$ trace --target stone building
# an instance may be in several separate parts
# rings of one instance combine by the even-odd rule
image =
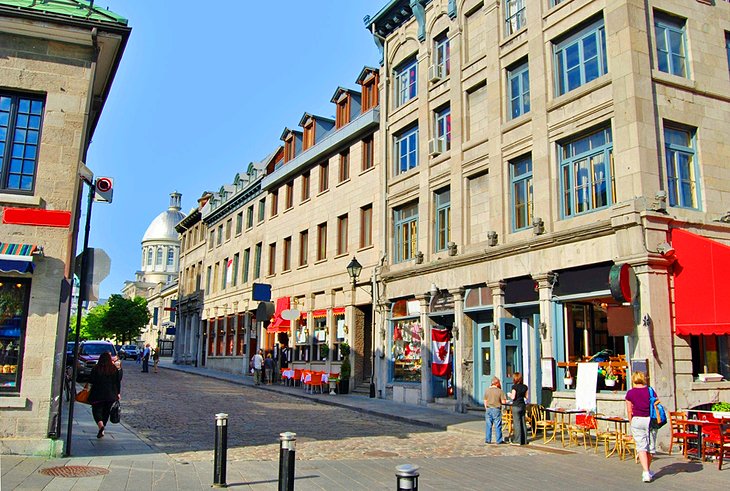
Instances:
[[[722,307],[723,277],[730,273],[728,257],[730,192],[729,149],[723,130],[730,118],[728,48],[730,2],[613,0],[514,1],[450,0],[392,0],[365,22],[382,52],[379,144],[382,150],[385,231],[376,247],[388,252],[379,280],[384,284],[386,359],[379,367],[378,390],[388,398],[420,404],[436,400],[453,404],[459,410],[478,405],[492,375],[500,377],[509,391],[513,372],[523,372],[534,402],[574,404],[575,388],[562,385],[566,369],[575,376],[576,363],[600,355],[630,365],[616,391],[598,375],[597,410],[620,415],[631,369],[647,368],[660,397],[671,410],[728,398],[730,382],[699,382],[700,373],[716,372],[730,380],[729,348],[730,316]],[[451,376],[437,377],[431,371],[449,352]],[[430,348],[435,337],[450,340],[438,358]]]
[[[59,455],[63,448],[59,438],[61,385],[64,374],[64,360],[79,217],[86,189],[80,176],[91,140],[131,31],[125,19],[107,10],[82,1],[56,2],[0,1],[0,209],[2,213],[0,232],[0,357],[0,453],[11,454]]]

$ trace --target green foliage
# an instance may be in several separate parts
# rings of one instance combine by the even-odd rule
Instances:
[[[133,299],[126,298],[118,294],[113,294],[109,299],[107,306],[108,309],[102,321],[103,328],[108,338],[112,338],[123,343],[127,343],[132,342],[139,337],[143,328],[150,321],[150,315],[147,306],[147,301],[141,297],[136,297]]]
[[[340,352],[343,358],[340,371],[340,380],[346,380],[350,378],[351,372],[351,367],[349,355],[351,350],[349,344],[343,341],[340,345]]]
[[[104,327],[103,322],[104,319],[108,310],[108,305],[101,305],[93,308],[83,317],[81,322],[80,339],[105,339],[110,337]]]
[[[718,403],[714,403],[712,407],[712,411],[725,412],[730,412],[730,403],[726,402],[716,402]]]

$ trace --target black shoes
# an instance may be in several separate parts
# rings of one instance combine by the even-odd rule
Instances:
[[[97,438],[102,438],[104,435],[104,427],[103,427],[98,431],[97,436]]]

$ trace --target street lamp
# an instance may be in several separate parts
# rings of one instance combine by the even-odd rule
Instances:
[[[362,286],[369,285],[371,289],[369,293],[370,293],[372,304],[372,314],[371,319],[372,329],[371,342],[372,346],[371,351],[372,358],[371,365],[371,379],[369,389],[369,398],[375,398],[375,385],[374,381],[375,369],[375,342],[374,315],[375,311],[374,306],[373,283],[367,283],[358,285],[357,281],[362,270],[362,266],[354,256],[346,268],[349,276],[352,280],[353,290],[358,286]]]
[[[347,271],[353,283],[353,287],[357,287],[357,280],[362,270],[362,266],[357,260],[354,256],[350,262],[347,267]]]

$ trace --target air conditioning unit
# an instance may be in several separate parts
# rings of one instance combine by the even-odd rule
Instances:
[[[442,139],[431,139],[428,143],[429,156],[437,156],[445,151],[445,141]]]
[[[429,67],[428,74],[428,80],[431,82],[436,82],[442,79],[442,67],[439,65],[432,65]]]

